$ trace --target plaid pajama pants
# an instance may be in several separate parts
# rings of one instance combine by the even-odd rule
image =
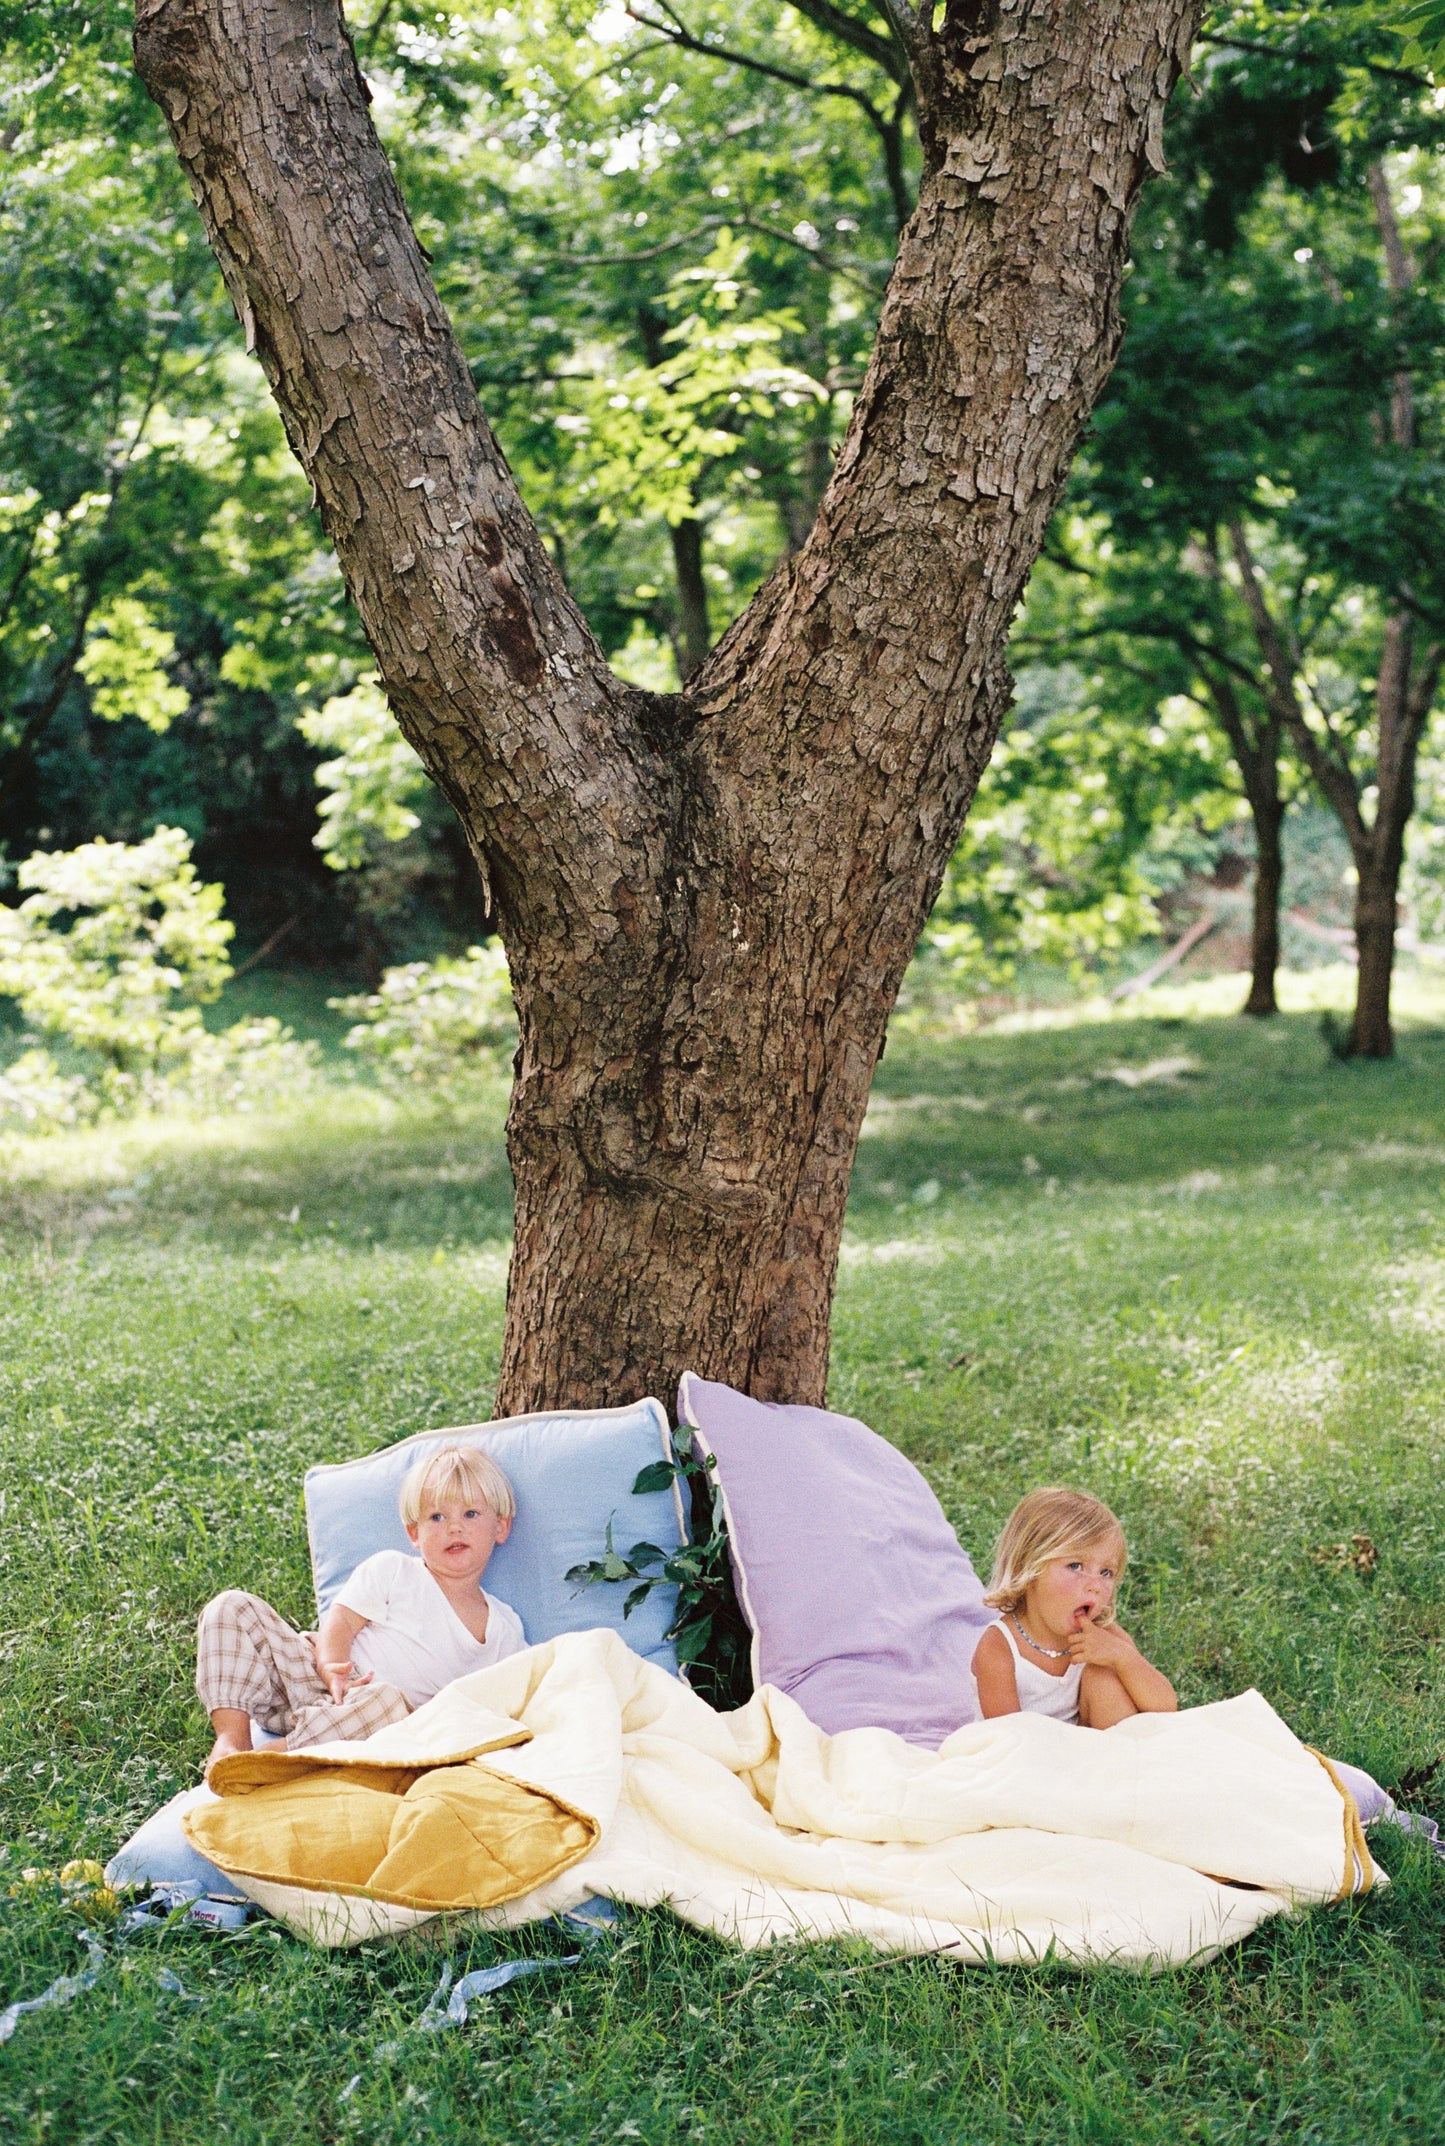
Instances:
[[[239,1590],[227,1590],[205,1605],[198,1622],[196,1689],[208,1713],[219,1707],[241,1709],[266,1731],[283,1735],[289,1749],[331,1741],[363,1738],[412,1711],[402,1692],[390,1684],[374,1682],[352,1688],[339,1702],[333,1701],[315,1663],[312,1635],[300,1633],[261,1598]]]

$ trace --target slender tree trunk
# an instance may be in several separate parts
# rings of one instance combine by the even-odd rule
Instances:
[[[705,660],[711,641],[708,600],[703,566],[702,523],[694,514],[669,527],[679,614],[674,642],[680,676],[685,683]],[[666,337],[668,326],[666,318],[645,305],[637,310],[637,324],[645,358],[650,367],[659,367],[667,357]]]
[[[1393,1052],[1390,1001],[1406,830],[1413,811],[1418,746],[1438,688],[1442,649],[1433,642],[1418,652],[1414,620],[1404,615],[1387,621],[1376,695],[1378,736],[1376,808],[1372,828],[1352,844],[1357,880],[1354,926],[1358,959],[1356,1005],[1345,1054],[1370,1058],[1389,1057]]]
[[[1252,908],[1251,986],[1241,1013],[1264,1018],[1277,1012],[1276,979],[1280,955],[1279,916],[1283,878],[1282,829],[1285,813],[1279,777],[1280,723],[1269,711],[1269,691],[1256,687],[1266,707],[1263,716],[1248,714],[1232,676],[1221,666],[1205,665],[1206,681],[1221,725],[1233,753],[1251,813],[1256,845]],[[1217,543],[1211,543],[1206,557],[1216,588],[1219,580]]]
[[[1253,809],[1256,855],[1252,902],[1251,984],[1242,1012],[1248,1016],[1267,1017],[1277,1013],[1276,980],[1280,957],[1280,912],[1283,876],[1282,828],[1285,810],[1276,796],[1271,805],[1262,799]]]
[[[943,25],[889,0],[914,67],[925,175],[882,312],[874,356],[813,528],[678,696],[649,696],[616,680],[550,563],[486,424],[374,133],[337,0],[139,0],[136,61],[166,116],[235,302],[316,493],[399,723],[457,810],[490,890],[512,968],[521,1039],[508,1138],[518,1203],[498,1409],[667,1395],[687,1365],[768,1398],[823,1399],[836,1260],[852,1160],[885,1023],[1008,702],[1005,639],[1079,434],[1113,361],[1130,210],[1149,168],[1161,168],[1161,114],[1198,19],[1198,0],[951,1]]]
[[[1394,1041],[1391,1020],[1391,992],[1397,917],[1399,862],[1375,858],[1373,843],[1369,860],[1358,872],[1354,919],[1358,966],[1355,1010],[1345,1050],[1350,1057],[1385,1058],[1393,1055]]]
[[[670,528],[679,608],[680,671],[685,682],[699,669],[708,654],[711,638],[706,584],[703,570],[702,525],[698,518],[688,517]]]

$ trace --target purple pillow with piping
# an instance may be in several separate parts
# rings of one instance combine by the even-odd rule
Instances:
[[[903,1454],[859,1421],[811,1407],[763,1403],[689,1372],[680,1381],[678,1411],[702,1457],[712,1455],[728,1527],[738,1598],[752,1632],[752,1677],[786,1692],[827,1733],[863,1726],[883,1726],[913,1744],[934,1748],[955,1729],[980,1717],[970,1663],[979,1637],[997,1614],[983,1603],[981,1584],[931,1488]]]

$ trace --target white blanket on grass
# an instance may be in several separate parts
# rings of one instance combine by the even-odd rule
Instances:
[[[1115,1962],[1146,1969],[1207,1958],[1276,1912],[1334,1900],[1376,1881],[1351,1802],[1257,1692],[1175,1715],[1140,1716],[1101,1734],[1026,1713],[962,1728],[932,1754],[879,1729],[824,1736],[786,1695],[766,1687],[738,1712],[721,1715],[607,1631],[563,1636],[452,1685],[406,1720],[359,1744],[320,1747],[311,1755],[337,1763],[438,1764],[485,1743],[510,1721],[530,1731],[529,1741],[470,1761],[548,1792],[599,1825],[595,1848],[548,1885],[484,1914],[495,1928],[554,1914],[596,1893],[641,1906],[665,1904],[686,1920],[750,1948],[783,1940],[853,1937],[890,1952],[942,1952],[958,1960]],[[428,1918],[412,1908],[239,1877],[236,1883],[298,1932],[333,1946],[400,1932]]]

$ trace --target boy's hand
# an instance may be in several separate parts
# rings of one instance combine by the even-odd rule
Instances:
[[[1078,1626],[1068,1639],[1068,1650],[1071,1664],[1097,1665],[1118,1670],[1126,1663],[1136,1658],[1138,1650],[1121,1628],[1112,1625],[1100,1626],[1093,1622],[1093,1612],[1081,1611]]]
[[[350,1659],[340,1662],[324,1660],[317,1654],[317,1668],[333,1702],[339,1704],[349,1691],[372,1681],[372,1672],[357,1673]]]

